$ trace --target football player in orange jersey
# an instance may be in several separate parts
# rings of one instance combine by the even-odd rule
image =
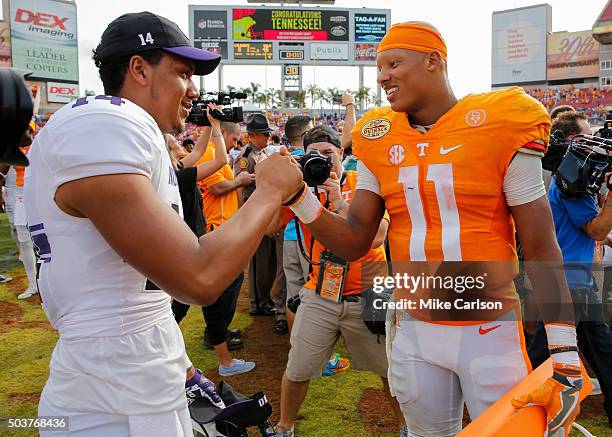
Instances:
[[[380,43],[377,54],[378,82],[386,92],[391,108],[376,108],[365,114],[353,130],[353,152],[359,159],[357,189],[346,218],[324,210],[307,189],[299,191],[288,204],[296,215],[328,249],[350,261],[361,257],[370,246],[385,209],[390,213],[389,244],[395,275],[425,278],[451,272],[451,289],[444,289],[446,300],[433,299],[431,286],[415,287],[410,294],[396,288],[395,301],[408,300],[406,311],[395,312],[395,323],[388,323],[389,383],[403,410],[411,436],[451,436],[460,431],[464,400],[473,419],[479,415],[532,370],[525,349],[517,298],[512,281],[516,271],[515,228],[521,241],[536,300],[559,303],[541,307],[554,364],[554,375],[543,386],[512,401],[516,408],[536,402],[547,409],[549,435],[566,433],[578,410],[578,391],[582,384],[570,296],[562,270],[551,267],[563,265],[542,180],[540,159],[549,140],[550,119],[544,107],[518,88],[469,95],[457,100],[448,81],[446,44],[435,27],[417,22],[394,25]],[[494,311],[465,311],[456,304],[476,294],[459,288],[457,271],[484,268],[486,304],[495,303]],[[439,316],[422,302],[453,306],[452,317]]]

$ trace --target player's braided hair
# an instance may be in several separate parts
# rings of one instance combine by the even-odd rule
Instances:
[[[99,74],[104,87],[105,94],[114,96],[118,95],[124,83],[126,74],[130,59],[135,54],[120,57],[102,62],[94,48],[92,58],[96,66],[99,70]],[[152,49],[136,53],[140,56],[148,63],[154,66],[158,65],[165,53],[162,49]]]

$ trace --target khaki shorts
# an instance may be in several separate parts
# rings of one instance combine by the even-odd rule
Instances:
[[[286,373],[288,380],[296,382],[306,381],[313,378],[320,377],[340,335],[344,337],[346,347],[351,355],[351,367],[360,370],[372,371],[385,378],[387,377],[388,364],[385,349],[385,343],[383,338],[378,344],[378,337],[368,330],[361,317],[361,302],[346,302],[336,303],[325,299],[316,294],[312,289],[302,288],[299,293],[301,303],[297,312],[291,333],[291,348],[289,353]]]
[[[287,300],[295,296],[297,296],[303,285],[307,282],[309,273],[309,264],[302,254],[297,241],[284,240],[283,245],[283,267],[286,279],[287,293]]]

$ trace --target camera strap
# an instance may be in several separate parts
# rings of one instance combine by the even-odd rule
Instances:
[[[349,262],[337,256],[327,249],[323,249],[319,262],[312,260],[314,241],[316,240],[311,235],[309,255],[306,253],[303,246],[300,229],[300,224],[296,216],[295,221],[296,233],[299,247],[302,254],[309,263],[309,274],[312,273],[313,266],[320,266],[315,292],[324,298],[339,303],[342,299],[343,289],[349,266]],[[346,172],[342,173],[340,181],[340,186],[341,192],[346,178]],[[323,206],[328,210],[331,203],[327,198]],[[315,187],[315,193],[320,202],[320,194]]]
[[[313,272],[312,271],[312,266],[314,265],[318,266],[322,264],[321,262],[317,262],[312,259],[313,248],[314,244],[314,237],[311,236],[309,254],[307,254],[303,246],[300,229],[299,221],[296,216],[294,219],[297,239],[300,250],[305,259],[309,262],[310,267],[309,269],[309,273]],[[347,174],[347,172],[343,171],[340,181],[340,190],[342,191]],[[327,198],[324,206],[325,210],[329,208],[330,203]],[[315,187],[315,194],[320,201],[319,193]]]

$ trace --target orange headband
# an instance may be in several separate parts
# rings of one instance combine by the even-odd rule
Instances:
[[[439,52],[442,59],[447,60],[447,48],[445,42],[438,32],[427,26],[415,23],[402,23],[393,25],[384,37],[378,47],[377,52],[398,48],[422,52],[427,53],[435,51]]]

